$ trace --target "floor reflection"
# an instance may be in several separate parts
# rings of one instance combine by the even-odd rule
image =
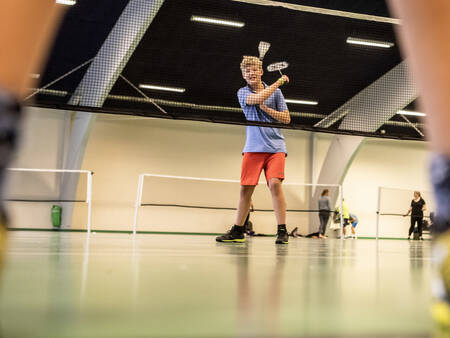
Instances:
[[[287,246],[276,246],[273,238],[252,238],[245,244],[215,243],[213,238],[205,236],[144,235],[133,238],[124,235],[96,234],[88,238],[79,234],[35,233],[22,232],[12,237],[0,295],[0,324],[4,337],[94,337],[102,336],[115,337],[133,336],[158,337],[224,337],[367,336],[407,336],[413,333],[427,334],[432,326],[427,311],[430,299],[428,283],[430,277],[429,242],[347,240],[323,240],[293,239]]]

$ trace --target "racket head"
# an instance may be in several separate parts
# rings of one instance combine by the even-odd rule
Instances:
[[[270,72],[279,71],[288,68],[289,64],[285,61],[283,61],[281,62],[273,63],[267,66],[267,70]]]

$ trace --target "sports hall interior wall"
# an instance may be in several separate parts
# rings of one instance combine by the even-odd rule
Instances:
[[[245,127],[201,122],[105,115],[99,114],[91,132],[84,158],[82,169],[95,171],[93,183],[93,228],[101,230],[131,230],[139,173],[149,173],[230,179],[239,179],[242,147],[245,141]],[[385,186],[429,191],[426,170],[427,156],[426,143],[417,141],[402,141],[367,138],[361,147],[348,171],[343,185],[345,198],[351,211],[358,215],[360,222],[357,233],[361,236],[375,236],[377,192],[379,186]],[[38,108],[27,108],[23,125],[24,133],[18,154],[12,167],[47,168],[62,168],[67,122],[70,118],[71,112]],[[138,229],[144,231],[176,231],[218,233],[225,231],[234,220],[234,213],[230,211],[229,218],[215,219],[214,213],[199,213],[198,221],[188,220],[183,212],[172,212],[170,226],[164,225],[165,218],[155,219],[151,227],[147,221],[152,217],[148,210],[142,213]],[[310,175],[309,143],[311,133],[303,131],[284,130],[289,154],[286,164],[286,182],[308,182]],[[24,212],[23,205],[13,205],[11,212],[13,220],[12,227],[28,227],[51,228],[49,205],[27,206],[28,210]],[[316,167],[319,171],[334,135],[316,133]],[[273,234],[275,222],[272,212],[252,216],[257,232]],[[393,224],[384,224],[386,233],[393,237],[403,237],[407,227],[407,219],[400,218]],[[86,206],[78,203],[73,214],[72,229],[84,229],[86,222]],[[180,183],[173,180],[164,187],[175,194],[180,187]],[[407,212],[409,201],[398,201],[399,208]],[[238,196],[231,194],[225,198],[235,206]],[[288,224],[289,229],[299,225],[301,230],[307,229],[306,224]],[[211,196],[222,193],[211,186]],[[259,186],[258,190],[265,191],[267,187]],[[294,204],[287,208],[297,208]]]

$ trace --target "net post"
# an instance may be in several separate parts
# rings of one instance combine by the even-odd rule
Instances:
[[[133,226],[133,235],[136,235],[137,228],[137,224],[138,214],[139,208],[141,203],[142,195],[143,184],[144,174],[140,174],[138,180],[138,184],[137,195],[135,205],[134,221]]]
[[[378,190],[378,194],[377,209],[376,226],[376,240],[380,239],[379,238],[379,222],[380,214],[381,196],[381,188],[379,185]]]
[[[344,225],[343,218],[343,188],[341,184],[339,186],[339,200],[340,218],[340,240],[342,244],[344,238],[343,233],[344,233],[343,229]]]
[[[89,236],[91,232],[91,228],[92,208],[92,177],[93,173],[92,171],[88,171],[87,174],[87,194],[88,212],[87,229],[87,233]]]

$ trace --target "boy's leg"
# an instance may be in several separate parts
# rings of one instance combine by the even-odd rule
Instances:
[[[286,203],[282,187],[282,181],[277,178],[272,178],[269,182],[269,188],[272,196],[272,200],[275,214],[277,222],[277,224],[286,224]]]
[[[0,43],[2,50],[0,54],[0,199],[3,199],[2,192],[5,175],[4,171],[10,160],[16,143],[17,125],[20,118],[20,107],[19,103],[23,98],[31,81],[30,73],[38,71],[45,56],[62,13],[61,6],[56,5],[54,0],[0,0]],[[6,239],[6,233],[7,219],[3,209],[3,203],[0,201],[0,264]]]
[[[284,179],[285,157],[286,157],[284,153],[276,153],[270,155],[265,165],[265,173],[266,179],[272,198],[273,206],[278,226],[277,229],[277,235],[276,244],[288,244],[288,240],[289,238],[286,226],[286,203],[282,187],[282,180]]]
[[[405,52],[419,90],[421,103],[427,116],[426,120],[432,150],[450,157],[450,98],[449,94],[450,88],[450,1],[446,0],[390,0],[391,6],[403,22],[397,27],[400,38],[401,46]]]
[[[252,196],[255,186],[241,186],[240,195],[235,224],[228,233],[221,236],[216,237],[216,242],[245,242],[245,229],[244,222],[249,212],[250,205]]]
[[[62,12],[60,6],[56,5],[54,0],[1,0],[0,5],[0,42],[2,49],[0,56],[0,189],[2,188],[3,170],[8,165],[15,143],[20,111],[19,103],[22,99],[31,83],[30,73],[38,70],[47,52],[48,47]]]
[[[0,88],[13,95],[16,99],[20,100],[25,96],[28,87],[32,81],[30,73],[39,71],[43,61],[46,57],[52,39],[60,20],[63,6],[56,4],[54,0],[2,0],[0,3],[0,11],[1,15],[0,26],[0,41],[2,48],[0,55]]]
[[[274,153],[269,156],[266,162],[264,167],[265,171],[265,175],[268,186],[272,196],[272,200],[276,218],[278,225],[286,225],[286,203],[282,187],[282,181],[284,178],[285,163],[285,159],[286,155],[283,153]]]
[[[244,226],[244,222],[246,217],[249,216],[249,212],[252,194],[253,194],[255,187],[256,186],[241,186],[240,191],[240,195],[237,212],[236,217],[235,225],[241,226],[243,227]]]
[[[450,223],[450,97],[450,42],[450,0],[390,0],[389,2],[393,10],[402,21],[402,25],[398,27],[402,44],[419,90],[422,105],[427,116],[426,120],[431,149],[435,154],[431,163],[431,179],[434,189],[437,208],[435,229],[439,233],[443,233],[434,244],[434,253],[435,259],[439,264],[439,277],[434,283],[433,292],[438,301],[433,308],[433,318],[448,331],[450,326],[450,235],[448,230]]]
[[[0,42],[2,49],[0,56],[0,195],[3,187],[4,170],[9,163],[16,142],[17,126],[20,116],[20,103],[32,81],[29,73],[39,71],[40,66],[47,53],[49,45],[62,13],[61,6],[56,5],[54,0],[1,0],[0,5]]]
[[[421,104],[427,116],[426,121],[431,150],[435,153],[431,165],[431,179],[435,190],[437,208],[436,217],[437,221],[436,227],[439,232],[444,232],[449,228],[450,216],[450,100],[450,88],[450,0],[430,0],[426,1],[418,0],[390,0],[390,5],[402,21],[402,25],[397,27],[404,52],[411,67],[413,75],[419,89]]]
[[[286,203],[282,187],[282,181],[278,178],[271,178],[269,181],[269,188],[271,192],[273,205],[276,218],[278,226],[277,227],[277,235],[276,244],[288,244],[288,240],[289,238],[286,226]]]
[[[229,232],[221,236],[215,238],[217,242],[245,242],[245,238],[244,234],[245,230],[244,223],[245,219],[249,213],[251,198],[255,188],[258,183],[260,174],[264,164],[264,156],[259,153],[245,153],[243,158],[241,172],[241,183],[240,194],[235,223]]]

